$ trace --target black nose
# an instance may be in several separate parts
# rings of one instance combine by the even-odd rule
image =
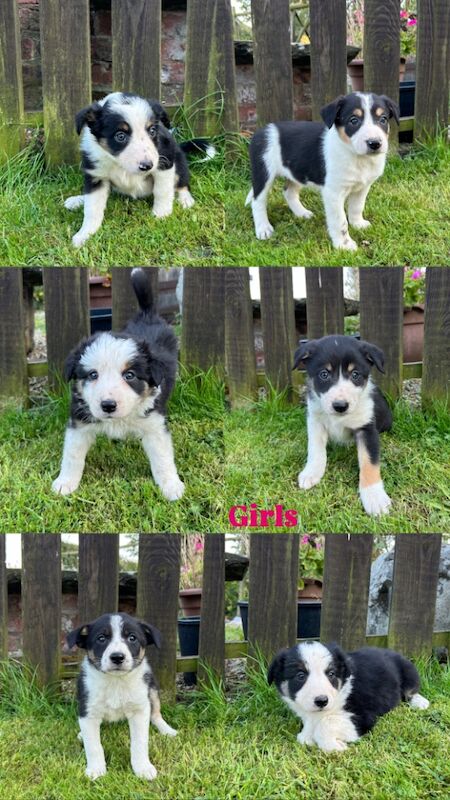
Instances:
[[[335,401],[332,405],[334,410],[339,413],[343,413],[347,410],[349,406],[348,402],[344,401]]]
[[[103,400],[105,401],[101,401],[101,406],[102,410],[106,413],[112,413],[116,410],[117,406],[117,403],[113,400]]]
[[[153,166],[153,162],[151,161],[143,161],[139,163],[139,170],[145,172],[150,170]]]
[[[381,140],[379,139],[370,139],[368,140],[367,141],[367,145],[370,150],[376,151],[380,149],[381,145]]]
[[[125,656],[124,654],[119,652],[115,652],[110,655],[110,659],[113,663],[117,665],[121,664],[125,660]]]
[[[328,702],[328,697],[324,695],[320,695],[322,696],[317,696],[314,700],[314,704],[319,708],[323,708],[327,706]]]

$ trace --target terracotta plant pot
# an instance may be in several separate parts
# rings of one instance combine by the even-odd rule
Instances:
[[[321,599],[323,591],[322,581],[311,578],[303,578],[304,586],[302,589],[298,589],[298,599]]]
[[[181,609],[185,617],[193,617],[200,616],[202,591],[201,588],[192,588],[190,589],[180,590],[179,595],[179,600]]]
[[[351,80],[352,87],[353,91],[364,91],[364,59],[353,59],[347,66],[347,72]],[[404,79],[406,68],[406,59],[401,56],[399,67],[399,78],[400,82]]]
[[[403,316],[403,359],[404,363],[421,362],[423,358],[424,326],[424,306],[420,304],[412,307],[404,309]]]

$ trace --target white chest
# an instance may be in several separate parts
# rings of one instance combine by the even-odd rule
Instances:
[[[112,722],[127,718],[140,711],[144,710],[149,703],[148,694],[148,688],[143,678],[143,671],[141,667],[127,674],[102,673],[89,668],[85,673],[88,693],[87,714],[91,717],[95,717],[105,721]]]

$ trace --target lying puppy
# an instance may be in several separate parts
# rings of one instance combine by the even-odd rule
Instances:
[[[184,485],[177,475],[171,437],[166,424],[166,405],[175,384],[177,365],[177,340],[172,328],[154,311],[150,282],[141,268],[132,270],[131,279],[141,310],[127,324],[121,333],[100,333],[83,340],[69,355],[65,367],[65,378],[72,383],[72,399],[69,423],[66,432],[60,473],[51,486],[55,492],[66,495],[76,491],[82,477],[87,453],[98,435],[103,433],[112,439],[122,439],[128,436],[139,438],[149,459],[153,477],[165,498],[172,501],[179,499],[184,491]]]
[[[286,178],[284,194],[288,206],[296,217],[309,218],[314,215],[302,205],[298,197],[300,188],[306,186],[320,189],[324,205],[328,231],[334,247],[349,250],[357,250],[357,243],[350,238],[344,204],[348,200],[348,222],[355,228],[366,229],[371,223],[363,217],[365,201],[372,183],[383,174],[388,149],[390,117],[399,122],[399,112],[395,103],[387,97],[357,92],[340,97],[320,110],[325,125],[317,122],[293,121],[272,123],[257,131],[249,144],[252,175],[252,187],[246,199],[246,205],[251,203],[256,235],[257,239],[268,239],[274,231],[267,216],[267,197],[276,177]]]
[[[77,131],[81,135],[82,168],[84,175],[84,194],[70,197],[63,204],[71,211],[84,205],[84,217],[82,227],[71,240],[76,248],[82,246],[101,226],[107,201],[111,188],[134,198],[148,197],[153,194],[153,215],[159,218],[168,216],[172,213],[175,190],[182,208],[190,208],[195,202],[189,190],[189,171],[185,155],[169,131],[170,121],[164,109],[157,101],[145,99],[133,94],[115,92],[79,112],[76,118]],[[207,149],[204,140],[198,140],[198,149]]]
[[[374,345],[348,336],[336,335],[301,343],[295,353],[294,369],[304,363],[308,374],[307,417],[308,443],[308,456],[306,465],[298,477],[299,488],[308,489],[320,482],[325,472],[327,457],[326,448],[328,439],[342,443],[356,439],[360,474],[359,481],[360,497],[365,510],[370,516],[388,513],[391,501],[384,489],[380,473],[380,456],[379,433],[391,429],[392,415],[386,400],[377,386],[372,383],[369,371],[374,364],[380,372],[384,372],[384,357],[382,351]]]
[[[274,659],[268,671],[268,680],[270,684],[274,682],[283,700],[295,714],[301,718],[304,726],[296,738],[301,744],[314,745],[325,751],[341,751],[347,749],[347,742],[353,742],[372,729],[378,718],[397,706],[404,699],[414,708],[425,709],[429,706],[428,700],[419,694],[419,676],[413,664],[398,653],[385,649],[368,647],[346,654],[335,644],[322,644],[318,642],[306,642],[281,651]]]
[[[100,737],[100,726],[103,721],[111,722],[126,718],[129,724],[131,744],[131,764],[134,773],[139,777],[151,780],[156,777],[157,771],[149,760],[148,753],[149,725],[150,721],[163,735],[176,736],[176,731],[167,724],[161,716],[159,692],[150,666],[145,656],[145,647],[153,643],[159,648],[161,644],[160,632],[150,624],[137,620],[126,614],[104,614],[98,619],[71,632],[67,637],[69,647],[77,646],[87,650],[77,682],[80,736],[83,742],[87,761],[86,774],[91,780],[106,774],[106,764]]]

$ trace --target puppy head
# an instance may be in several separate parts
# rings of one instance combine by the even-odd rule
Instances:
[[[335,125],[341,140],[358,155],[374,155],[387,152],[389,137],[389,119],[394,118],[398,124],[399,118],[398,106],[389,98],[384,95],[379,95],[355,92],[348,95],[339,97],[321,110],[321,115],[326,125],[330,128]]]
[[[375,365],[380,372],[384,371],[384,354],[376,345],[347,336],[337,335],[300,343],[295,354],[294,368],[299,368],[300,364],[304,363],[309,379],[309,388],[327,414],[344,416],[352,413],[361,401],[369,382],[371,366]]]
[[[75,381],[75,390],[85,409],[95,420],[116,419],[125,418],[134,413],[152,408],[161,391],[160,386],[166,374],[167,365],[163,357],[152,354],[146,342],[129,337],[107,333],[102,333],[82,341],[69,355],[65,367],[65,379]]]
[[[350,676],[350,666],[347,658],[341,649],[336,645],[324,645],[318,642],[307,642],[282,651],[275,657],[269,669],[268,678],[269,683],[274,682],[282,697],[293,702],[299,713],[318,713],[333,710],[337,703],[341,693]]]
[[[69,647],[77,646],[86,650],[89,661],[99,671],[109,673],[128,673],[137,667],[143,660],[146,646],[153,644],[160,649],[161,643],[161,636],[159,631],[148,623],[136,619],[126,614],[105,614],[96,620],[80,627],[69,634],[67,640]]]

